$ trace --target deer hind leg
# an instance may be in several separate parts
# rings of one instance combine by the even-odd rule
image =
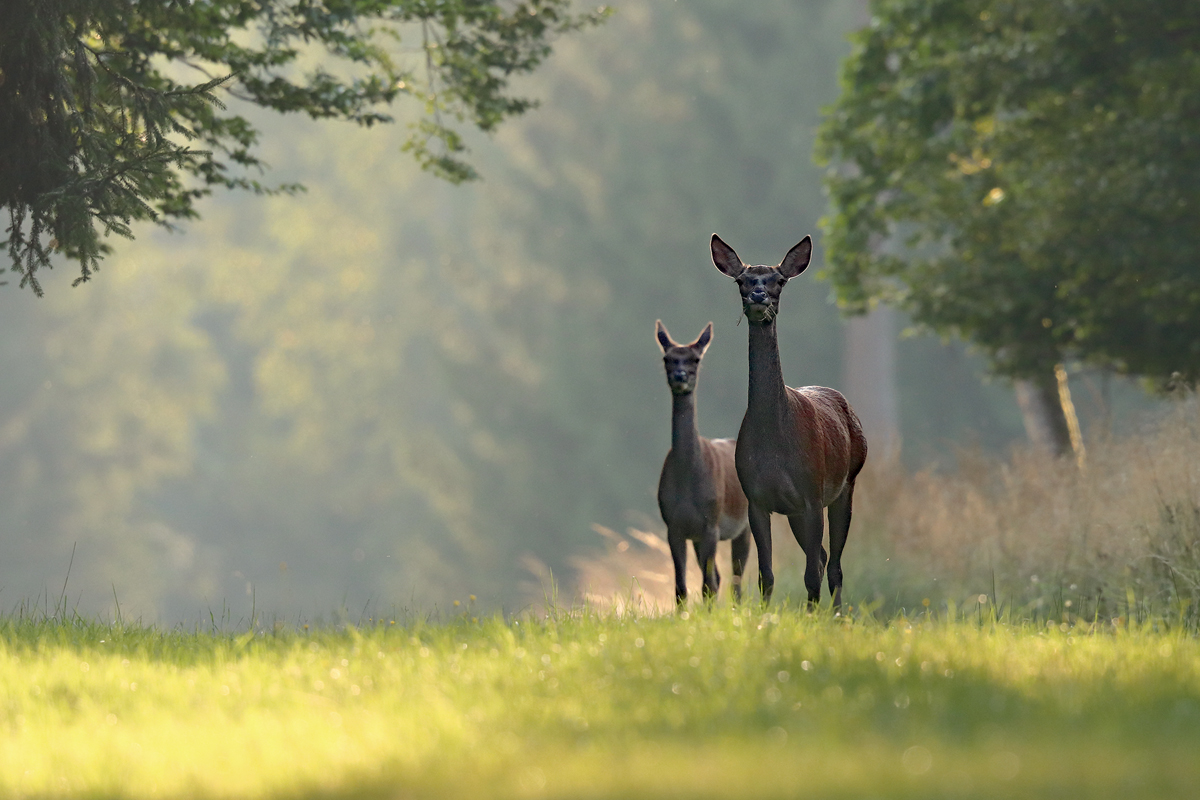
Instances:
[[[673,530],[668,528],[668,543],[670,548],[675,574],[675,596],[677,605],[684,606],[687,601],[686,570],[687,556],[686,546],[687,540],[685,535],[679,530]]]
[[[693,540],[693,546],[702,574],[702,595],[705,601],[710,603],[715,600],[719,587],[720,577],[716,562],[718,536],[715,530],[707,532],[706,536],[702,539]]]
[[[770,521],[770,512],[756,507],[751,502],[748,512],[751,533],[758,556],[759,576],[759,585],[762,601],[764,605],[769,603],[773,591],[774,579],[772,564],[772,547]]]
[[[808,595],[808,602],[810,609],[819,603],[822,578],[827,560],[826,552],[822,544],[824,532],[824,516],[822,507],[818,504],[811,505],[798,514],[789,516],[789,521],[794,535],[806,557],[804,580]]]
[[[750,531],[746,529],[731,540],[732,554],[732,588],[734,601],[740,603],[742,598],[742,583],[744,570],[748,559],[751,541]]]
[[[850,482],[839,497],[830,505],[828,511],[830,535],[830,550],[828,568],[828,582],[835,610],[840,610],[843,581],[841,558],[847,537],[852,515],[852,497],[855,483]]]

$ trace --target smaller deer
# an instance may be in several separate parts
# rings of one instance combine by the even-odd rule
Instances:
[[[698,435],[695,417],[695,391],[700,363],[712,337],[711,321],[693,343],[681,345],[673,341],[660,319],[656,324],[656,336],[662,350],[668,385],[672,394],[672,446],[665,459],[659,481],[658,500],[661,515],[668,528],[668,541],[674,566],[676,603],[686,603],[686,543],[690,539],[703,575],[703,598],[712,601],[717,594],[720,578],[715,561],[718,541],[732,540],[733,597],[740,602],[742,577],[750,549],[750,537],[746,497],[739,482],[734,461],[736,444],[734,439],[707,439]]]

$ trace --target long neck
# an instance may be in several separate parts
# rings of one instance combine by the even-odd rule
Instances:
[[[776,325],[773,321],[765,324],[750,323],[749,328],[749,379],[747,417],[776,416],[786,406],[786,394],[778,348]]]
[[[677,454],[685,455],[698,451],[698,435],[695,417],[695,406],[694,393],[673,394],[672,427],[672,448]]]

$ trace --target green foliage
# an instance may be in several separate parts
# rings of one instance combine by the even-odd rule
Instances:
[[[7,6],[0,36],[0,205],[9,209],[8,251],[22,284],[41,294],[37,273],[58,252],[81,263],[80,281],[87,281],[108,247],[100,234],[131,237],[131,222],[151,219],[165,224],[197,215],[195,202],[217,185],[262,193],[296,190],[295,184],[271,189],[251,177],[265,166],[256,153],[259,131],[243,114],[229,113],[214,92],[224,85],[236,99],[283,113],[302,112],[314,119],[346,119],[365,126],[392,120],[387,107],[402,94],[419,102],[425,110],[403,146],[428,170],[455,183],[476,177],[454,123],[467,123],[485,132],[534,105],[530,99],[508,94],[512,77],[532,71],[549,55],[554,36],[600,22],[608,12],[569,13],[570,0],[526,0],[519,3],[352,0],[324,3],[299,0],[138,3],[73,0],[15,0]],[[402,50],[401,39],[421,42],[418,50]],[[180,80],[197,72],[206,78],[196,85]]]
[[[390,616],[338,627],[161,631],[134,624],[24,617],[0,620],[0,676],[6,689],[0,790],[9,795],[69,797],[392,797],[398,791],[425,797],[743,797],[750,779],[756,797],[971,797],[1151,798],[1185,796],[1200,778],[1200,643],[1159,619],[1155,624],[1065,624],[942,615],[850,620],[786,610],[720,610],[654,618],[558,611],[543,620],[457,617],[442,622]]]
[[[900,304],[923,326],[969,339],[988,354],[997,372],[1020,377],[1045,376],[1066,357],[1149,378],[1159,386],[1200,380],[1200,228],[1192,224],[1200,195],[1200,6],[1191,0],[1136,5],[1112,0],[1029,4],[1004,0],[880,0],[872,4],[872,25],[854,36],[855,50],[842,69],[843,93],[824,123],[817,152],[828,164],[832,212],[825,222],[831,279],[844,306],[860,311],[876,300]]]

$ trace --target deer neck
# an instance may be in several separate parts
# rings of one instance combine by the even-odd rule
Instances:
[[[750,323],[749,328],[749,377],[748,400],[746,416],[750,419],[779,419],[786,407],[786,392],[779,355],[776,324],[772,321],[764,324]]]
[[[672,450],[678,455],[689,457],[698,451],[698,433],[695,416],[695,406],[694,392],[673,395],[672,428]]]

